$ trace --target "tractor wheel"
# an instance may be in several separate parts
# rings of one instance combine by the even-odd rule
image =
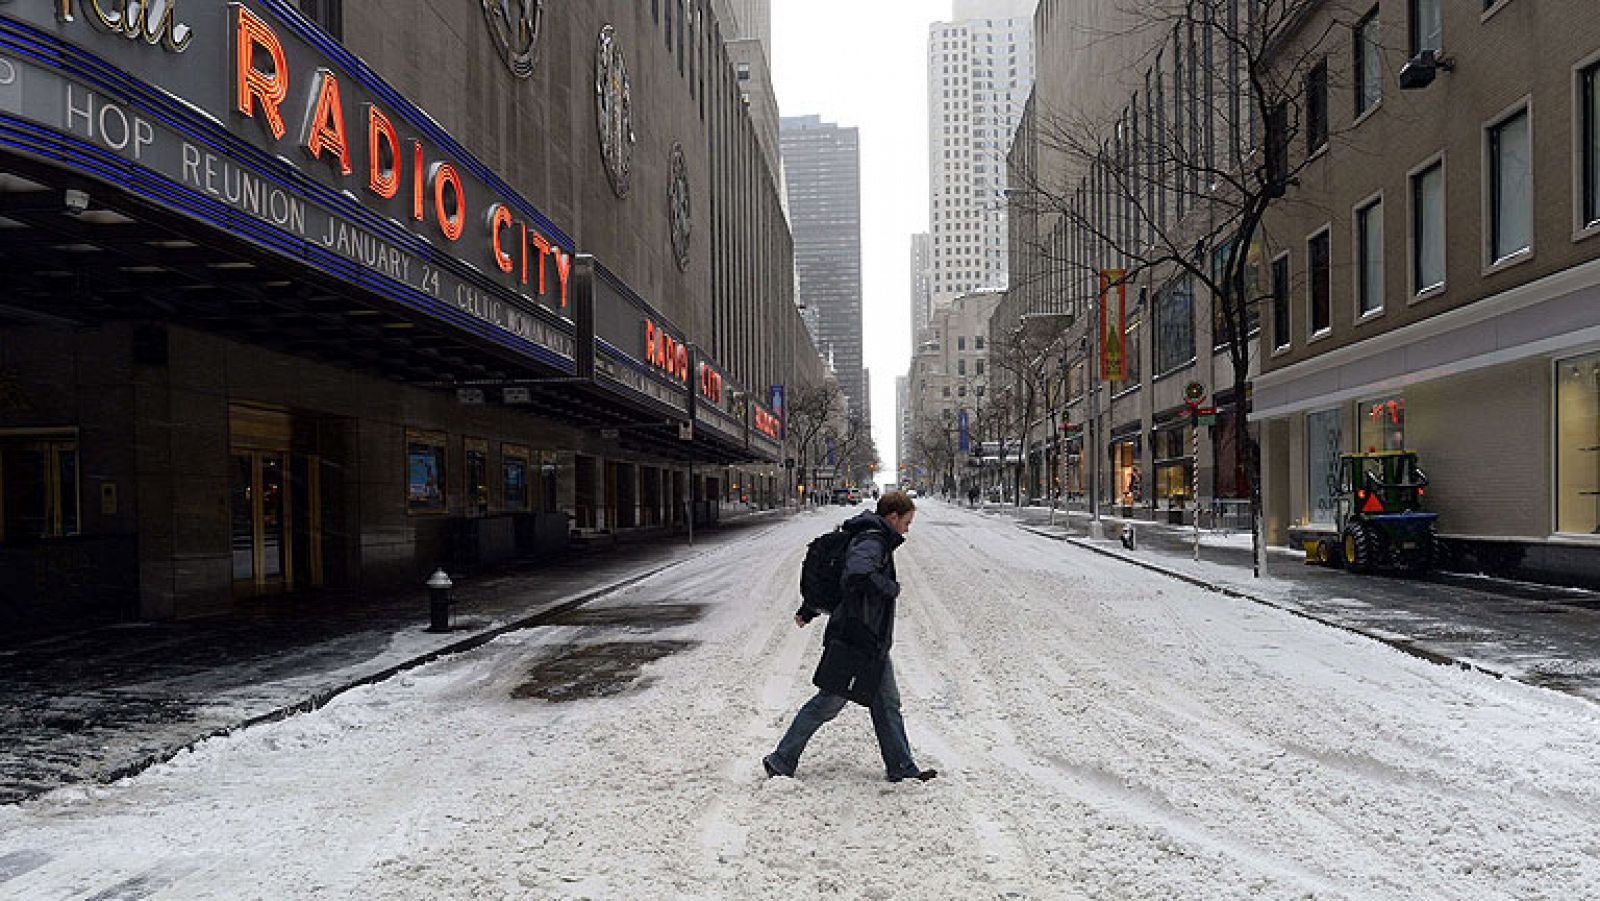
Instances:
[[[1316,541],[1316,550],[1319,561],[1325,565],[1335,568],[1343,567],[1344,560],[1339,543],[1335,539],[1323,538]]]
[[[1420,538],[1418,547],[1409,554],[1405,562],[1407,569],[1416,572],[1426,572],[1431,571],[1437,567],[1442,556],[1440,541],[1437,535],[1436,528],[1430,523]]]
[[[1343,536],[1343,556],[1346,564],[1352,572],[1362,573],[1371,572],[1377,565],[1377,553],[1376,540],[1371,530],[1359,522],[1351,522],[1346,526]]]

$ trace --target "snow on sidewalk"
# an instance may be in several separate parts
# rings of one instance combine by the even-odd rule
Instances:
[[[512,633],[483,648],[347,694],[322,710],[220,739],[116,786],[63,790],[0,813],[0,897],[309,898],[1194,898],[1568,899],[1599,896],[1600,715],[1585,701],[1422,661],[1342,631],[1196,588],[986,519],[925,504],[896,560],[904,584],[894,657],[914,749],[942,775],[929,784],[886,784],[865,711],[854,706],[818,734],[794,779],[764,780],[758,763],[806,696],[822,630],[790,622],[803,542],[852,510],[809,514],[591,604],[585,622]],[[645,666],[623,693],[555,702],[516,696],[534,673],[575,646],[677,641],[691,644]],[[652,622],[629,611],[653,605],[680,614]]]

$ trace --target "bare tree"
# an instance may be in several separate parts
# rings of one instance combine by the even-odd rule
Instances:
[[[1007,417],[1015,431],[1019,453],[1025,457],[1028,437],[1037,410],[1042,410],[1047,395],[1050,372],[1048,358],[1058,334],[1039,320],[1025,320],[1015,328],[1000,335],[991,335],[990,367],[1009,378],[1016,390],[1008,404]],[[1023,504],[1021,460],[1013,472],[1013,498],[1018,507]],[[1011,435],[1001,432],[1002,460]]]
[[[1134,33],[1115,35],[1116,41],[1148,46],[1150,58],[1173,69],[1168,80],[1160,69],[1119,113],[1107,116],[1091,111],[1033,110],[1029,152],[1012,155],[1013,212],[1029,225],[1019,230],[1033,279],[1047,280],[1065,275],[1080,295],[1094,292],[1099,269],[1115,265],[1124,270],[1123,280],[1187,277],[1211,297],[1214,345],[1226,349],[1232,369],[1235,441],[1249,487],[1258,576],[1262,541],[1259,449],[1248,428],[1247,383],[1264,294],[1261,273],[1264,217],[1331,136],[1328,128],[1329,60],[1358,20],[1343,0],[1173,0],[1139,3],[1122,11],[1122,21]]]
[[[822,439],[827,435],[826,431],[837,419],[843,403],[843,394],[837,382],[830,380],[814,385],[802,385],[788,401],[788,424],[799,451],[802,478],[810,484],[815,484],[815,474],[819,460],[825,453]]]

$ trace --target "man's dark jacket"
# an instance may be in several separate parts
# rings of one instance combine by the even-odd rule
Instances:
[[[887,653],[892,645],[897,596],[899,591],[892,554],[905,539],[884,518],[873,512],[863,512],[844,523],[842,528],[853,535],[846,553],[843,576],[843,599],[839,607],[830,617],[824,638],[825,642],[842,636],[853,643],[860,643],[860,639],[871,638],[880,653]],[[868,634],[862,635],[856,624],[864,625]]]

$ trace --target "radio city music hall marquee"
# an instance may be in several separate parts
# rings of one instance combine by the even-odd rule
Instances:
[[[181,106],[148,90],[130,91],[0,50],[0,62],[25,73],[15,97],[0,91],[0,111],[39,121],[148,168],[235,210],[509,333],[572,357],[571,339],[530,312],[526,304],[566,316],[573,257],[525,206],[484,181],[482,164],[470,161],[475,177],[441,144],[448,136],[407,127],[406,117],[394,117],[371,85],[339,73],[317,49],[286,42],[280,27],[244,3],[181,8],[176,0],[56,0],[53,19],[59,33],[76,39],[96,34],[119,38],[102,50],[127,71],[163,84],[183,83],[164,94],[186,98]],[[193,65],[194,49],[215,33],[228,37],[226,81],[206,77]],[[222,113],[239,123],[222,139],[204,133],[222,120]],[[283,171],[287,146],[297,146],[299,176]],[[241,138],[272,155],[272,160],[236,149]],[[0,12],[12,17],[50,12],[0,5]],[[178,108],[178,116],[160,108],[162,102]],[[162,60],[184,59],[182,69]],[[194,110],[211,113],[199,123]]]

